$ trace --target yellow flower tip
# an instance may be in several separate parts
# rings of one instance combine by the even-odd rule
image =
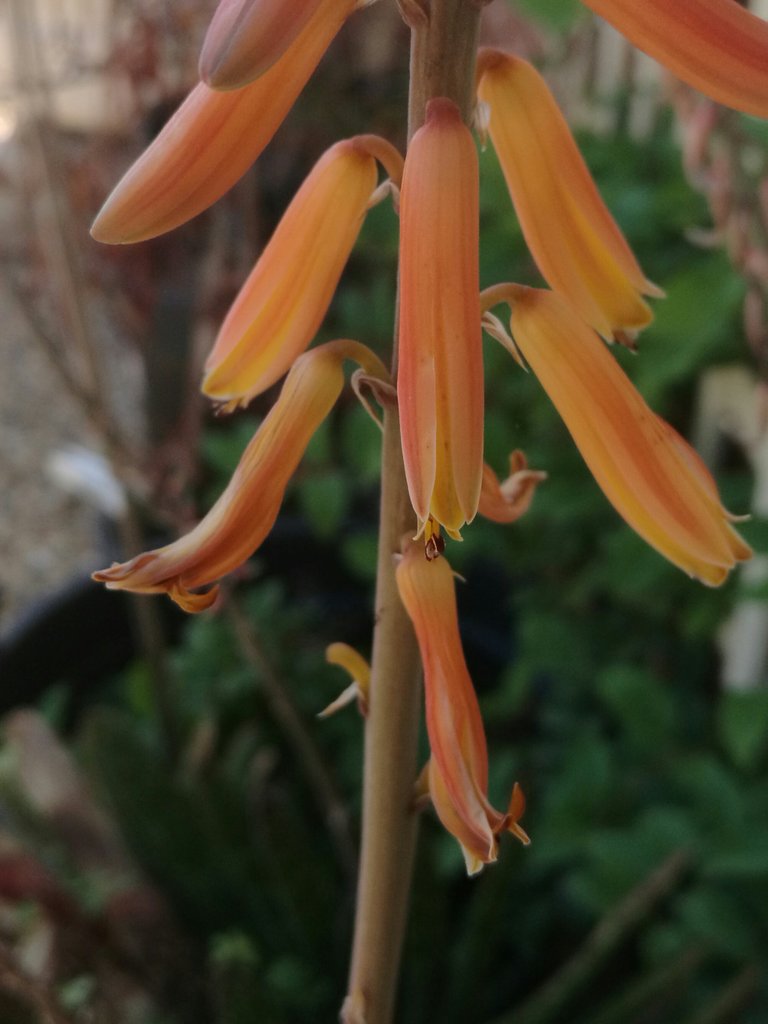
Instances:
[[[285,490],[311,438],[336,401],[344,382],[342,362],[350,358],[362,363],[369,372],[387,373],[374,355],[357,342],[342,340],[326,344],[300,356],[290,371],[277,400],[245,450],[232,479],[213,507],[191,532],[172,543],[96,573],[93,578],[113,589],[124,589],[139,593],[166,593],[186,610],[194,613],[210,606],[216,598],[216,588],[198,594],[198,588],[207,587],[244,563],[266,538],[278,514]]]
[[[318,714],[318,718],[327,718],[356,699],[362,717],[367,716],[369,704],[370,682],[371,669],[369,664],[356,650],[346,643],[337,642],[328,646],[326,650],[326,661],[330,664],[337,665],[345,670],[352,679],[352,683],[343,691],[341,695]]]
[[[538,485],[548,478],[546,472],[530,469],[523,451],[515,450],[509,456],[510,474],[502,483],[490,466],[484,463],[481,495],[478,511],[482,516],[498,523],[509,524],[514,522],[527,512],[533,500]]]
[[[759,117],[768,118],[768,23],[732,0],[642,0],[584,0],[585,5],[609,22],[639,48],[664,65],[677,76],[720,103]]]
[[[116,590],[124,589],[132,592],[148,594],[166,592],[170,598],[184,610],[190,613],[198,613],[212,606],[218,598],[219,587],[215,585],[206,590],[192,589],[185,585],[180,577],[159,578],[156,564],[162,557],[163,548],[158,551],[141,554],[125,563],[114,563],[110,568],[92,573],[92,580],[106,584],[107,589]]]
[[[355,138],[338,142],[323,154],[293,199],[226,316],[206,363],[202,391],[217,403],[245,405],[284,375],[297,357],[307,348],[320,327],[361,227],[377,178],[376,158],[371,154],[373,136],[367,143]],[[382,149],[390,144],[380,139]]]
[[[717,493],[716,485],[704,463],[683,438],[649,408],[605,345],[553,292],[513,286],[511,330],[528,363],[559,412],[587,464],[609,501],[633,529],[661,554],[691,576],[713,587],[722,583],[731,568],[750,557],[752,551],[734,529]]]
[[[354,0],[293,0],[288,5],[282,0],[221,0],[204,39],[199,64],[200,78],[212,88],[222,90],[237,89],[249,84],[270,68],[284,53],[320,8],[343,10],[345,18],[354,8]]]
[[[192,614],[197,614],[212,607],[218,597],[220,588],[216,583],[207,590],[193,592],[185,588],[178,581],[169,586],[167,592],[169,597],[183,610]]]
[[[478,61],[478,96],[486,111],[488,130],[529,248],[544,278],[586,322],[608,339],[620,332],[637,332],[649,324],[653,315],[642,295],[661,295],[660,290],[645,277],[621,232],[601,198],[561,112],[541,75],[525,60],[499,51],[483,50]]]
[[[400,199],[400,306],[398,392],[404,461],[410,497],[420,524],[432,516],[451,535],[457,535],[463,525],[473,519],[478,505],[482,473],[483,391],[478,258],[478,170],[475,144],[454,102],[440,97],[429,102],[425,124],[415,133],[406,155]]]
[[[426,560],[419,544],[407,544],[396,570],[399,593],[415,630],[424,671],[427,728],[431,750],[427,773],[429,792],[437,814],[443,825],[460,843],[469,873],[474,874],[497,858],[498,834],[508,830],[519,836],[523,831],[515,826],[525,807],[522,793],[515,789],[507,813],[503,814],[493,808],[488,799],[488,763],[485,737],[477,700],[463,655],[457,620],[454,577],[446,558]]]
[[[324,0],[280,58],[252,84],[232,92],[216,92],[201,82],[194,89],[145,152],[132,165],[105,202],[92,227],[91,234],[98,241],[115,244],[143,241],[171,230],[207,209],[237,182],[265,148],[303,88],[352,6],[339,4],[339,0]]]

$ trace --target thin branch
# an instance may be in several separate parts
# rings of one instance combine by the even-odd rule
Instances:
[[[730,982],[704,1011],[690,1020],[687,1024],[731,1024],[737,1017],[752,1001],[760,988],[763,973],[754,965],[748,965]]]
[[[563,1010],[571,1000],[586,987],[625,938],[654,912],[656,908],[680,883],[691,864],[690,856],[683,850],[674,853],[626,895],[620,903],[601,919],[572,958],[520,1007],[496,1019],[492,1024],[540,1024],[562,1019]]]
[[[351,835],[346,808],[336,789],[314,740],[304,724],[276,670],[264,651],[257,633],[237,599],[232,595],[227,606],[227,613],[244,657],[252,669],[258,674],[262,690],[271,714],[281,730],[303,772],[306,781],[325,820],[341,866],[351,883],[354,881],[357,865],[357,855]]]

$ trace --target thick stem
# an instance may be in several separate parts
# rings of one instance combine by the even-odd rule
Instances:
[[[416,819],[411,807],[417,768],[416,751],[421,698],[419,654],[411,624],[399,599],[394,574],[394,559],[404,533],[415,531],[415,517],[408,498],[404,474],[397,412],[391,409],[385,414],[382,462],[382,483],[370,705],[366,723],[361,854],[354,936],[348,994],[341,1012],[342,1024],[391,1024],[406,920],[416,836]],[[417,24],[412,33],[409,109],[409,139],[423,123],[426,105],[430,98],[443,95],[455,101],[468,121],[473,107],[473,80],[479,10],[471,0],[430,0],[428,21]],[[393,375],[398,361],[395,347]]]
[[[382,461],[382,490],[371,684],[365,730],[365,745],[362,834],[354,937],[348,995],[341,1013],[342,1024],[387,1024],[391,1020],[403,937],[405,927],[416,834],[416,818],[412,808],[414,784],[417,773],[416,751],[421,696],[419,655],[411,624],[400,601],[394,578],[394,561],[403,533],[414,530],[414,515],[408,498],[403,469],[397,412],[391,409],[385,416]]]

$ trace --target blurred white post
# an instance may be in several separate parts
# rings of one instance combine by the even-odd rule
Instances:
[[[755,475],[751,511],[757,518],[768,519],[768,431],[765,426],[766,411],[766,394],[755,374],[741,366],[723,366],[708,371],[702,376],[699,387],[697,423],[694,442],[707,462],[716,463],[717,451],[723,436],[735,441],[746,454]],[[719,639],[722,658],[721,679],[724,687],[736,690],[754,689],[766,684],[768,664],[768,599],[749,597],[749,591],[768,586],[768,555],[757,554],[739,570],[743,597],[737,602],[730,617],[723,625]]]

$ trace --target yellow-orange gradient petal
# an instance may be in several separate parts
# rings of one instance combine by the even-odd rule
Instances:
[[[312,341],[328,308],[342,272],[357,237],[377,182],[376,160],[370,150],[386,147],[390,165],[398,176],[403,162],[398,152],[381,138],[362,136],[336,143],[321,157],[294,198],[229,311],[207,361],[203,392],[229,408],[245,404],[285,374],[295,359]]]
[[[206,34],[201,53],[199,67],[201,79],[213,88],[225,90],[244,87],[261,75],[279,59],[325,0],[247,0],[221,0]],[[334,0],[334,6],[345,8],[345,17],[351,7],[347,0]]]
[[[717,101],[738,110],[764,118],[768,117],[768,22],[749,12],[735,0],[593,0],[583,0],[586,6],[609,22],[639,48],[663,64],[681,79]]]
[[[419,544],[409,544],[397,568],[397,580],[400,596],[413,623],[420,650],[424,672],[427,728],[432,756],[429,771],[430,792],[437,812],[443,824],[461,843],[469,872],[476,873],[483,865],[497,859],[497,835],[506,829],[527,842],[527,837],[516,824],[524,808],[515,789],[510,807],[517,815],[499,813],[487,800],[488,765],[485,735],[476,696],[464,659],[458,627],[453,574],[446,560],[440,557],[428,562]]]
[[[653,547],[688,574],[710,585],[720,585],[736,562],[750,558],[751,551],[730,524],[728,513],[722,508],[715,484],[703,463],[683,439],[649,408],[614,358],[594,332],[576,318],[562,300],[551,292],[514,286],[511,327],[517,345],[558,410],[598,484],[619,513]]]
[[[482,49],[478,58],[478,98],[487,105],[488,127],[529,249],[545,280],[589,323],[609,340],[617,333],[641,330],[653,317],[641,296],[662,294],[643,274],[624,237],[603,202],[564,119],[542,76],[527,61],[498,51]]]
[[[354,5],[354,0],[345,5],[326,0],[280,59],[253,84],[233,92],[215,92],[203,83],[197,85],[149,147],[130,168],[107,199],[90,230],[95,240],[114,244],[135,242],[151,238],[177,227],[209,207],[237,182],[266,147]]]
[[[483,424],[483,388],[479,293],[478,166],[475,146],[454,102],[438,98],[428,104],[426,123],[413,137],[406,156],[400,204],[400,309],[398,391],[404,460],[411,501],[421,524],[431,515],[454,536],[476,513],[481,483]]]
[[[111,589],[124,589],[139,593],[166,593],[184,609],[191,612],[200,611],[214,602],[217,590],[216,586],[204,593],[191,593],[194,589],[208,586],[243,563],[263,541],[276,520],[286,487],[312,435],[336,401],[344,382],[342,363],[347,358],[357,361],[367,373],[384,380],[389,376],[380,361],[365,347],[354,341],[335,341],[304,354],[294,364],[278,399],[246,449],[232,479],[214,506],[192,531],[175,542],[93,574],[93,578]]]

